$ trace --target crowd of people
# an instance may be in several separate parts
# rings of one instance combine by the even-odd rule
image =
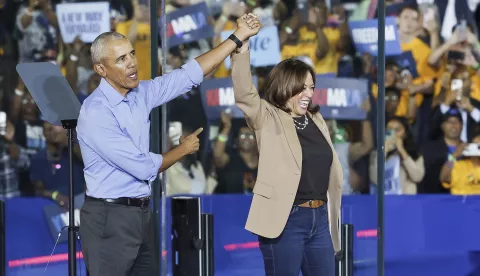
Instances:
[[[476,153],[480,144],[480,45],[478,37],[478,6],[476,1],[457,0],[453,6],[447,1],[387,1],[387,15],[396,17],[398,37],[402,52],[411,52],[415,63],[415,73],[392,57],[387,57],[385,73],[386,162],[396,168],[386,183],[386,194],[446,193],[457,194],[480,194],[480,153]],[[349,22],[376,18],[376,1],[306,1],[300,5],[300,0],[257,0],[235,1],[225,0],[223,5],[209,1],[209,23],[213,28],[214,36],[171,47],[165,57],[168,68],[158,68],[158,75],[176,68],[221,43],[221,32],[235,29],[237,17],[250,12],[258,15],[264,27],[277,26],[281,59],[300,59],[313,67],[316,74],[331,74],[337,77],[368,80],[369,96],[362,106],[368,116],[363,120],[337,120],[327,117],[327,124],[343,169],[344,179],[342,190],[344,194],[375,194],[377,179],[376,127],[377,115],[376,107],[378,92],[376,56],[357,50],[349,28]],[[68,171],[67,138],[65,130],[43,120],[39,108],[14,70],[17,63],[48,61],[57,64],[82,103],[99,85],[102,78],[93,71],[89,44],[78,38],[71,43],[63,43],[55,10],[57,4],[86,1],[31,0],[19,1],[0,0],[0,110],[7,114],[6,131],[1,140],[0,185],[0,198],[19,196],[37,196],[50,198],[63,206],[68,203]],[[175,147],[178,143],[178,132],[188,134],[201,127],[205,128],[201,149],[197,154],[187,156],[167,170],[167,194],[196,194],[251,193],[255,184],[259,159],[255,134],[243,119],[235,118],[227,108],[216,122],[208,121],[204,111],[199,88],[195,88],[168,104],[168,118],[170,125],[168,146]],[[110,29],[126,36],[134,44],[139,66],[138,77],[143,80],[150,79],[151,70],[150,53],[150,13],[148,3],[140,0],[110,0]],[[84,192],[83,164],[79,147],[75,144],[74,162],[76,194]],[[192,0],[167,0],[166,12],[171,13],[201,2]],[[260,95],[265,88],[264,80],[273,66],[251,68],[257,78]],[[226,78],[232,75],[225,63],[206,78]]]

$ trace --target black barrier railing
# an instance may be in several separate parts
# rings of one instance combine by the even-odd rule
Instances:
[[[353,231],[353,224],[342,224],[340,228],[341,234],[341,253],[336,256],[336,276],[353,276],[353,236],[354,238]]]
[[[203,246],[202,250],[203,268],[203,276],[214,276],[214,233],[213,229],[214,225],[213,220],[213,214],[202,214],[201,218],[202,218],[201,224],[202,226],[202,234]]]
[[[174,276],[214,276],[214,262],[213,249],[214,245],[213,228],[213,216],[210,214],[201,214],[201,209],[200,198],[196,197],[173,197],[171,202],[172,226],[172,258],[173,266],[172,270]]]
[[[6,222],[5,215],[5,202],[1,200],[0,201],[0,276],[6,276],[6,240],[5,233],[6,225],[5,227]]]

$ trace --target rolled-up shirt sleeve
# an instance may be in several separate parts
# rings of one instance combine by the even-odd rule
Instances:
[[[182,66],[182,67],[162,76],[158,77],[153,80],[145,82],[148,86],[146,96],[148,109],[150,110],[167,102],[189,91],[194,87],[198,86],[204,79],[203,71],[198,62],[194,58],[192,60]]]
[[[88,128],[83,131],[96,134],[85,137],[78,136],[80,141],[84,141],[94,151],[110,165],[131,175],[140,180],[152,181],[156,178],[163,159],[161,155],[150,152],[143,152],[135,146],[131,139],[122,132],[117,122],[111,113],[106,116],[105,111],[100,111],[94,110],[90,115],[91,120],[89,120]]]

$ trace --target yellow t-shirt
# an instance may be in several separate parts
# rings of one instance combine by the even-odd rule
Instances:
[[[137,31],[136,40],[133,45],[135,50],[138,64],[138,78],[141,80],[147,80],[151,79],[151,60],[150,49],[151,45],[150,32],[150,25],[143,23],[138,23],[137,27]],[[126,36],[129,32],[132,21],[127,21],[116,24],[116,31]]]
[[[437,71],[428,64],[428,59],[431,53],[430,47],[418,38],[414,38],[413,40],[408,43],[402,43],[401,48],[403,52],[411,51],[414,59],[416,63],[417,70],[419,77],[414,80],[414,84],[417,84],[416,81],[422,81],[418,83],[420,83],[436,78],[438,74]]]
[[[340,56],[337,51],[336,46],[340,38],[340,32],[338,28],[324,27],[323,31],[328,41],[330,46],[328,51],[325,57],[320,60],[317,60],[315,64],[315,70],[317,74],[335,73],[333,74],[337,75],[338,71],[338,63]]]
[[[416,63],[416,67],[418,75],[418,77],[411,82],[415,85],[421,84],[438,77],[438,72],[428,64],[428,59],[431,53],[431,49],[430,49],[429,45],[425,44],[422,40],[418,38],[414,38],[413,40],[408,43],[402,43],[401,48],[403,52],[411,51],[414,59]],[[417,98],[421,99],[420,105],[423,101],[423,95],[418,93]]]
[[[338,68],[338,62],[339,56],[335,47],[340,37],[339,29],[327,27],[323,29],[324,32],[330,45],[330,49],[324,58],[319,61],[316,56],[317,44],[317,36],[316,32],[309,29],[305,26],[302,26],[299,30],[299,42],[295,45],[283,45],[281,52],[281,56],[282,60],[303,56],[308,57],[313,63],[316,74],[321,74],[332,73],[337,74]]]
[[[406,90],[402,90],[396,112],[395,113],[396,116],[405,117],[408,113],[408,106],[410,98],[409,92]],[[378,93],[378,86],[376,83],[372,83],[372,96],[376,99],[377,99]],[[415,97],[415,102],[416,100],[417,107],[420,106],[423,100],[423,95],[417,94]]]
[[[466,160],[461,160],[454,163],[451,174],[451,180],[450,185],[445,183],[443,184],[446,188],[450,188],[451,194],[458,195],[480,195],[480,167],[475,167],[471,160],[465,159]]]
[[[231,75],[231,71],[225,67],[225,62],[222,62],[221,64],[215,72],[214,75],[215,78],[226,78],[230,76]],[[227,21],[223,30],[223,31],[227,31],[234,30],[236,25],[236,23],[232,21],[228,20],[230,21]],[[218,43],[222,42],[221,41],[221,37],[218,37],[217,40]]]

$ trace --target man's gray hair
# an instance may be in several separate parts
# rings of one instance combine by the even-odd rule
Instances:
[[[105,53],[105,49],[109,42],[113,40],[119,40],[126,39],[126,37],[125,36],[121,34],[116,32],[110,31],[111,32],[106,32],[99,35],[93,42],[91,46],[91,55],[93,64],[97,64],[101,63],[101,62],[104,57]]]

